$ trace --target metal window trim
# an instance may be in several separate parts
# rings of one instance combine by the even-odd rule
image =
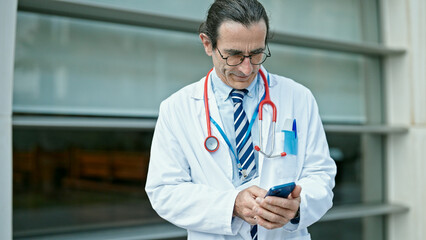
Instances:
[[[29,128],[67,128],[90,129],[111,129],[134,130],[153,130],[156,123],[156,119],[146,118],[142,118],[98,117],[93,117],[67,116],[12,116],[12,124],[14,127]]]
[[[368,125],[357,125],[337,124],[324,124],[324,128],[327,133],[353,133],[360,134],[358,133],[374,134],[379,134],[383,135],[392,134],[403,134],[408,133],[408,127],[406,126],[394,126],[382,124]]]
[[[124,130],[128,129],[143,130],[153,130],[155,127],[156,119],[151,116],[147,117],[114,117],[92,116],[65,116],[43,115],[14,115],[12,118],[12,125],[15,127],[25,128],[26,127],[49,128],[68,128],[91,129],[120,129]],[[325,124],[324,128],[327,133],[349,133],[358,134],[362,133],[386,135],[391,134],[403,134],[408,132],[408,127],[402,126],[376,125],[353,125]]]
[[[397,204],[381,203],[376,204],[362,204],[342,206],[338,206],[331,208],[324,217],[320,219],[320,222],[324,222],[331,221],[349,219],[360,218],[376,216],[405,213],[409,211],[408,207],[403,205]]]
[[[40,0],[36,1],[30,0],[19,0],[17,10],[53,15],[115,23],[145,27],[184,32],[192,33],[196,33],[202,21],[160,15],[145,12],[99,4],[66,0],[56,1],[58,0]],[[343,41],[281,32],[275,32],[270,42],[279,44],[318,49],[367,55],[374,56],[395,56],[404,54],[407,51],[403,48],[387,47],[380,44]]]

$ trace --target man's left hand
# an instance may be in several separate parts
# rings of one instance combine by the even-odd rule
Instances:
[[[272,196],[269,196],[265,198],[256,197],[256,202],[260,205],[253,209],[256,215],[255,217],[257,224],[267,229],[273,229],[281,227],[288,223],[288,222],[295,217],[300,205],[301,200],[300,196],[301,190],[301,185],[296,185],[296,186],[288,198],[284,198]]]

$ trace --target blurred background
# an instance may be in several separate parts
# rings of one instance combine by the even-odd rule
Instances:
[[[19,0],[13,17],[14,28],[13,85],[3,90],[11,96],[10,124],[12,140],[5,140],[11,149],[11,190],[8,196],[11,200],[11,234],[14,239],[185,239],[186,231],[167,223],[152,210],[144,190],[151,142],[160,102],[179,89],[202,78],[212,66],[211,60],[204,52],[197,31],[212,1],[130,0],[85,0],[71,1],[37,0]],[[268,71],[291,78],[309,88],[317,100],[326,132],[331,154],[338,167],[333,208],[317,223],[309,228],[313,239],[378,240],[406,238],[411,239],[425,239],[425,208],[420,204],[426,197],[422,172],[426,167],[422,160],[426,145],[426,98],[425,51],[426,4],[421,0],[390,1],[382,0],[261,0],[270,18],[273,37],[269,44],[272,55],[264,64]]]

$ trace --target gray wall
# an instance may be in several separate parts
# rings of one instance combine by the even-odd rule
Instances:
[[[8,240],[12,238],[12,184],[12,166],[11,125],[12,87],[14,55],[15,32],[16,18],[16,14],[17,0],[10,0],[8,1],[0,1],[0,30],[1,34],[0,39],[0,120],[0,159],[1,163],[0,174],[0,187],[1,191],[0,198],[0,239]]]

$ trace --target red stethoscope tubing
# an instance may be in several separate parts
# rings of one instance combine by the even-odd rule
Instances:
[[[204,103],[206,115],[207,129],[208,136],[207,137],[204,143],[204,145],[207,151],[211,152],[215,152],[219,147],[219,143],[218,139],[214,136],[212,135],[211,130],[211,124],[209,108],[208,99],[208,80],[209,76],[213,70],[215,68],[212,68],[207,74],[205,79],[204,88]],[[259,72],[263,80],[265,88],[265,96],[263,100],[259,103],[259,120],[262,120],[263,116],[263,105],[266,104],[270,105],[272,107],[273,113],[272,122],[276,123],[277,112],[275,104],[271,101],[269,92],[269,88],[267,79],[264,73],[260,68]],[[209,148],[207,142],[212,139],[213,138],[217,145],[214,149]]]
[[[275,104],[271,101],[269,92],[269,88],[266,76],[265,75],[261,69],[259,69],[259,72],[264,82],[265,88],[265,96],[264,100],[260,102],[259,107],[259,120],[263,120],[263,105],[266,104],[270,105],[271,106],[273,111],[272,122],[276,122],[277,114],[277,110]]]
[[[204,143],[205,149],[210,152],[215,152],[219,147],[219,141],[216,137],[211,134],[211,125],[209,109],[208,98],[208,78],[210,74],[213,70],[215,68],[212,68],[207,74],[206,79],[205,77],[204,92],[204,101],[206,116],[207,127],[207,131],[208,135]],[[214,149],[210,149],[208,146],[208,142],[210,138],[211,139],[214,138],[217,144],[217,145]]]
[[[206,79],[205,77],[204,92],[204,101],[206,116],[207,125],[208,137],[212,136],[211,133],[211,126],[209,110],[208,97],[208,78],[210,74],[213,70],[213,67],[207,74]]]

